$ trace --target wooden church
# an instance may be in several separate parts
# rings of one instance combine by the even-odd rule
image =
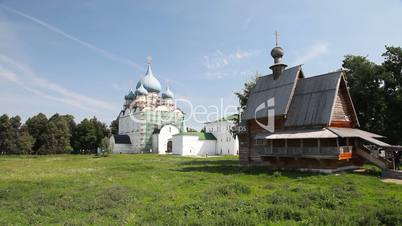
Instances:
[[[270,53],[274,59],[274,64],[270,67],[272,74],[257,78],[255,87],[250,95],[245,109],[242,114],[238,128],[240,145],[240,163],[244,165],[257,164],[262,164],[277,168],[287,168],[327,171],[331,171],[350,169],[361,165],[366,161],[370,161],[384,169],[392,168],[392,152],[402,149],[377,140],[383,136],[358,129],[359,122],[342,70],[312,77],[305,77],[301,65],[289,68],[281,61],[285,51],[280,47],[276,46]]]

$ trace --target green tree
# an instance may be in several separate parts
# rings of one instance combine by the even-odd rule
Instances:
[[[39,136],[39,140],[43,141],[43,145],[38,149],[38,154],[56,154],[69,153],[73,150],[70,144],[70,139],[72,135],[70,129],[70,122],[67,117],[54,114],[48,121],[43,132]]]
[[[96,152],[97,144],[97,129],[94,124],[90,120],[86,119],[85,119],[79,123],[76,127],[74,134],[74,143],[73,141],[74,150],[78,153],[94,153]]]
[[[32,136],[27,131],[26,127],[21,127],[21,117],[17,116],[10,118],[5,114],[0,117],[0,153],[9,154],[30,154],[33,144],[34,140]]]
[[[111,135],[110,131],[105,123],[98,121],[96,117],[93,117],[90,121],[93,125],[95,127],[96,133],[96,138],[97,136],[96,143],[96,147],[100,147],[101,146],[101,142],[102,140],[105,136],[110,137]]]
[[[245,82],[244,84],[244,88],[240,91],[233,93],[238,97],[239,101],[240,107],[243,108],[246,106],[248,99],[256,84],[256,82],[257,78],[261,75],[257,72],[256,71],[255,77],[250,80]]]
[[[383,87],[385,91],[386,98],[385,99],[387,107],[386,117],[385,118],[386,130],[384,134],[388,139],[390,143],[398,144],[402,144],[402,114],[401,116],[402,108],[402,49],[399,47],[390,47],[386,46],[386,51],[381,55],[384,57],[384,61],[381,65],[383,69],[384,81]]]
[[[42,133],[45,129],[47,125],[48,121],[47,116],[42,113],[40,113],[28,119],[25,123],[26,129],[27,129],[29,134],[34,138],[34,144],[32,148],[33,154],[37,154],[39,148],[43,145],[45,141],[41,139],[41,135]]]
[[[111,134],[116,135],[118,134],[119,127],[118,123],[118,119],[116,119],[112,121],[110,125],[110,130]]]
[[[24,125],[20,130],[17,140],[17,145],[19,153],[20,154],[26,154],[24,155],[31,154],[32,152],[32,148],[34,144],[35,140],[29,133],[26,127]]]
[[[11,129],[11,125],[9,116],[7,114],[3,114],[0,118],[0,153],[4,154],[8,154],[12,145],[12,141],[10,140],[11,136],[11,132],[10,134]]]
[[[10,118],[5,114],[0,117],[0,152],[6,154],[29,154],[31,150],[33,143],[33,138],[29,134],[25,127],[21,127],[21,117],[17,116]]]
[[[10,118],[10,126],[8,134],[9,134],[9,139],[8,137],[9,143],[9,150],[8,150],[10,154],[20,154],[20,152],[18,149],[18,140],[19,132],[21,125],[21,119],[19,115]]]
[[[350,91],[358,116],[362,128],[369,131],[377,132],[383,134],[385,130],[386,103],[384,90],[382,86],[383,82],[383,74],[381,66],[369,61],[366,57],[347,55],[344,60],[342,66],[345,70],[346,77]]]
[[[108,137],[104,137],[101,141],[101,151],[100,155],[105,156],[107,156],[112,153],[112,146],[110,142],[110,138]]]
[[[62,117],[65,121],[66,119],[68,126],[69,124],[70,138],[70,146],[72,152],[73,147],[72,149],[73,143],[74,142],[73,139],[74,139],[73,135],[76,128],[76,122],[74,120],[74,116],[68,114],[67,115],[63,115],[59,116]]]
[[[356,108],[361,126],[364,129],[381,134],[386,136],[389,143],[396,144],[402,144],[402,138],[400,135],[402,132],[402,77],[402,49],[399,47],[390,47],[386,46],[386,51],[382,55],[385,61],[380,65],[370,62],[366,57],[347,55],[343,62],[343,67],[346,71],[346,76],[351,95]]]

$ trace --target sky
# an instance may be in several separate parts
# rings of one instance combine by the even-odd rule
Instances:
[[[85,118],[94,116],[103,121],[109,123],[116,118],[122,107],[124,97],[145,73],[147,65],[147,56],[153,56],[152,69],[164,88],[167,82],[177,98],[190,101],[193,106],[217,106],[221,108],[239,105],[233,93],[242,88],[244,82],[252,78],[257,72],[263,75],[271,73],[269,67],[274,63],[269,51],[275,46],[275,31],[279,31],[279,45],[285,49],[284,63],[290,66],[301,64],[306,77],[327,73],[341,68],[343,57],[348,54],[367,56],[372,61],[381,63],[385,45],[402,46],[402,0],[356,0],[322,1],[314,0],[292,1],[288,0],[280,1],[256,0],[251,1],[229,0],[212,1],[172,0],[115,1],[101,0],[42,0],[38,1],[20,0],[1,0],[0,5],[0,114],[19,115],[24,120],[40,112],[50,116],[56,113],[74,115],[77,122]],[[196,129],[202,126],[194,120],[190,120],[187,125]],[[188,106],[180,106],[188,114]],[[206,108],[211,112],[216,108]],[[222,108],[219,115],[225,114]]]

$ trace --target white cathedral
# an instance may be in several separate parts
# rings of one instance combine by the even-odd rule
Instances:
[[[235,125],[233,120],[220,119],[214,122],[208,122],[204,124],[205,127],[204,132],[187,132],[184,121],[184,114],[175,104],[174,95],[168,85],[163,93],[162,88],[160,83],[153,73],[151,67],[151,59],[148,57],[148,67],[144,77],[138,81],[135,91],[131,89],[124,99],[123,107],[118,117],[119,130],[118,135],[114,135],[109,139],[113,148],[113,153],[146,153],[171,154],[191,156],[232,155],[238,155],[238,138],[231,132],[231,128]]]
[[[151,67],[151,59],[148,57],[148,67],[144,77],[138,81],[135,91],[131,89],[124,99],[124,105],[118,117],[119,128],[118,135],[111,136],[111,142],[114,153],[148,153],[152,152],[162,154],[172,152],[172,145],[171,141],[172,135],[187,131],[184,124],[184,113],[176,107],[173,94],[168,85],[163,93],[162,88],[160,83],[153,73]]]

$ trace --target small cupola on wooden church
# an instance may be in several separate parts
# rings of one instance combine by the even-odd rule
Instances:
[[[276,79],[280,76],[287,66],[287,65],[282,62],[282,57],[284,56],[284,52],[283,48],[279,47],[278,44],[278,34],[279,33],[275,32],[276,40],[276,45],[271,51],[271,55],[274,59],[274,64],[269,68],[273,71],[272,75],[273,74],[274,79]]]

